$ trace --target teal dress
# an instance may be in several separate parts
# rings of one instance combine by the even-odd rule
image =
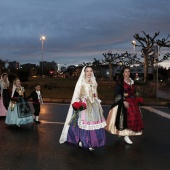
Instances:
[[[10,101],[6,118],[5,123],[11,125],[13,124],[18,125],[27,124],[33,122],[33,113],[32,115],[31,110],[27,102],[23,96],[22,95],[18,95],[20,94],[15,90],[14,94]],[[15,102],[14,100],[15,98]]]

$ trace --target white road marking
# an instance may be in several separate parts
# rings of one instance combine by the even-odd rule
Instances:
[[[149,106],[147,107],[159,108],[169,108],[166,106]]]
[[[153,112],[163,117],[165,117],[169,119],[170,119],[170,114],[168,114],[166,113],[151,107],[147,106],[142,106],[142,108],[143,108],[150,111],[151,112]]]

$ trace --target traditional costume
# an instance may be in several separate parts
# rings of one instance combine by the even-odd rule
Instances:
[[[61,136],[59,142],[62,143],[67,142],[76,145],[80,144],[79,145],[85,148],[101,147],[101,146],[105,145],[106,138],[105,137],[105,129],[104,129],[106,125],[105,119],[103,115],[103,111],[100,102],[102,101],[98,98],[97,93],[97,83],[95,79],[94,74],[91,79],[92,80],[92,84],[87,84],[85,81],[85,67],[84,67],[78,80],[76,85],[72,99],[68,112],[67,116]],[[76,125],[73,120],[73,122],[69,123],[74,113],[74,111],[72,105],[75,102],[80,100],[86,104],[87,108],[86,109],[79,112],[76,121]]]
[[[10,103],[8,108],[8,112],[6,118],[5,123],[11,125],[9,124],[14,124],[20,126],[22,124],[27,124],[33,122],[33,116],[32,114],[29,106],[25,99],[24,87],[17,87],[13,84],[12,94]]]
[[[39,119],[40,109],[40,104],[43,104],[42,95],[41,96],[41,91],[33,91],[27,98],[27,100],[31,98],[32,98],[34,110],[35,121],[36,123],[40,123]]]
[[[7,77],[7,81],[4,81],[3,76],[3,75],[7,75],[7,73],[3,73],[1,77],[0,84],[1,93],[0,106],[0,116],[6,116],[8,107],[9,105],[10,99],[11,97],[10,98],[9,88],[9,84],[10,84],[8,79]]]
[[[136,97],[134,85],[134,81],[130,78],[130,83],[125,80],[116,84],[115,97],[113,104],[108,115],[107,120],[106,119],[107,125],[106,130],[113,134],[119,135],[120,136],[124,136],[141,135],[144,127],[142,117],[141,111],[139,105],[136,100]],[[129,103],[129,107],[127,108],[126,109],[122,101],[126,101]],[[124,93],[129,94],[125,97],[124,98]],[[125,140],[126,142],[126,137]]]

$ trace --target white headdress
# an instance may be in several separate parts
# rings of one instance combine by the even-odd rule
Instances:
[[[16,79],[13,81],[12,93],[11,97],[13,97],[15,91],[17,87],[16,87],[15,83]]]
[[[18,80],[21,80],[19,78],[15,78],[15,80],[13,82],[12,95],[11,96],[12,98],[14,94],[17,87],[15,83],[17,79]],[[22,92],[26,91],[23,89],[25,88],[20,85],[20,88]]]
[[[1,94],[1,96],[4,88],[4,82],[5,84],[3,77],[3,75],[7,75],[8,76],[8,74],[7,73],[3,73],[1,76],[0,82]],[[9,87],[10,82],[9,84],[9,81],[7,76],[7,82],[6,82]]]
[[[60,140],[59,141],[60,143],[64,143],[67,139],[67,137],[69,126],[69,122],[71,118],[73,113],[73,109],[72,104],[78,99],[79,99],[80,94],[81,86],[85,81],[85,68],[87,67],[83,67],[83,68],[81,72],[80,76],[76,84],[73,95],[70,106],[68,112],[66,120],[64,125],[63,130],[61,134]],[[96,79],[95,81],[94,73],[91,78],[92,82],[96,84],[97,84]]]

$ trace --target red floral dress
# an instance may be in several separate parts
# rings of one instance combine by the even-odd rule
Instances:
[[[134,83],[130,84],[124,81],[124,93],[128,93],[128,95],[129,96],[125,97],[125,102],[126,100],[129,104],[129,106],[127,110],[127,128],[134,131],[141,131],[144,127],[143,123],[142,116],[138,103],[136,101],[136,96],[135,92]]]

